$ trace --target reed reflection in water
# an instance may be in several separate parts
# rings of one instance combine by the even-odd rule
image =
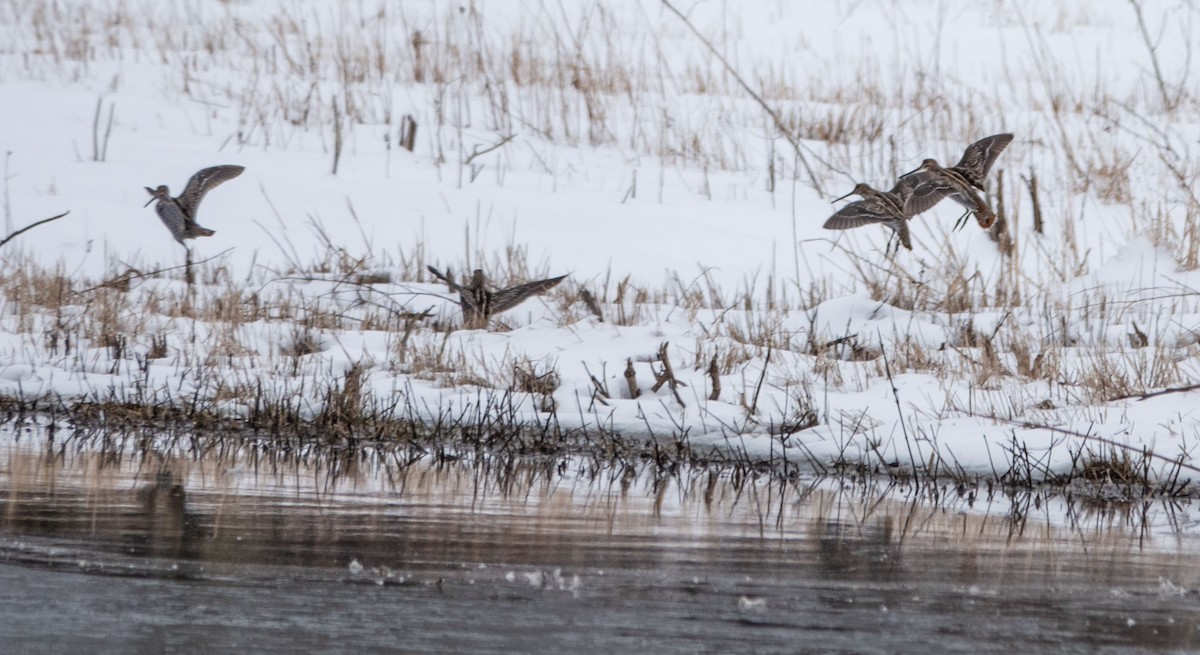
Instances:
[[[56,576],[68,571],[156,580],[277,586],[285,580],[318,609],[343,604],[357,612],[396,611],[430,631],[412,649],[440,650],[450,645],[426,612],[446,604],[493,638],[518,624],[536,632],[539,621],[586,620],[615,649],[674,635],[679,650],[719,643],[786,647],[799,634],[839,635],[845,649],[885,635],[896,644],[921,637],[899,622],[943,631],[949,645],[999,638],[1072,648],[1188,649],[1197,646],[1196,538],[1174,528],[1191,523],[1189,506],[1158,502],[1134,506],[1088,506],[1051,498],[997,497],[972,503],[949,490],[937,498],[884,484],[788,479],[718,468],[661,472],[648,465],[594,465],[583,459],[552,461],[420,457],[406,451],[315,449],[269,454],[252,444],[210,449],[98,447],[92,442],[53,440],[34,434],[0,441],[0,560],[25,567],[21,575]],[[362,584],[394,590],[394,596],[372,597],[370,609],[354,603]],[[337,630],[314,612],[311,630],[318,635]],[[252,611],[267,612],[272,604],[258,597]]]

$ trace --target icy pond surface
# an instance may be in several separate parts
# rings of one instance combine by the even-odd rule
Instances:
[[[1191,504],[1158,502],[1116,507],[1069,501],[1051,494],[967,499],[949,487],[936,493],[872,483],[768,479],[728,470],[656,473],[644,464],[597,466],[586,461],[536,462],[473,461],[296,445],[283,454],[228,440],[178,440],[169,446],[32,429],[0,431],[0,640],[6,652],[812,652],[894,653],[915,652],[1195,652],[1200,646],[1200,543]]]

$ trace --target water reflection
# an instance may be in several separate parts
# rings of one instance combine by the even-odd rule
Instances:
[[[883,581],[895,579],[902,570],[900,545],[893,535],[894,522],[892,516],[883,516],[861,525],[854,525],[832,520],[828,520],[815,526],[814,535],[819,545],[819,560],[822,568],[831,573],[847,579]]]
[[[230,449],[196,456],[152,450],[139,453],[100,452],[68,442],[43,447],[30,438],[6,443],[0,451],[3,528],[13,534],[86,540],[94,546],[132,555],[214,561],[260,561],[305,566],[334,566],[362,556],[386,553],[402,563],[447,560],[524,562],[545,551],[558,551],[566,564],[593,563],[598,550],[619,558],[622,550],[653,544],[677,544],[679,552],[657,556],[719,561],[737,557],[738,550],[807,552],[830,574],[852,579],[889,580],[904,572],[906,550],[947,549],[959,556],[982,551],[1000,557],[1065,550],[1113,556],[1147,551],[1147,536],[1156,520],[1161,533],[1155,546],[1192,545],[1172,531],[1185,508],[1167,503],[1102,507],[1045,502],[1039,514],[1011,511],[1020,500],[994,499],[1000,510],[969,509],[965,500],[950,495],[935,505],[904,491],[873,486],[741,478],[706,470],[667,477],[629,467],[616,471],[571,463],[438,461],[377,452],[326,452],[266,460],[256,449]],[[587,557],[572,562],[578,543],[588,545]]]
[[[337,450],[310,446],[271,451],[252,441],[143,443],[54,438],[36,433],[0,439],[0,559],[49,572],[60,569],[165,580],[278,584],[281,580],[308,581],[299,594],[319,593],[322,603],[333,603],[343,593],[319,585],[357,583],[440,594],[424,603],[454,602],[457,612],[491,612],[477,621],[513,621],[495,603],[539,603],[556,593],[592,611],[654,618],[644,628],[721,636],[718,623],[696,627],[695,618],[710,615],[761,631],[891,634],[899,617],[970,639],[1008,635],[1023,621],[1022,639],[1064,647],[1192,648],[1197,634],[1196,547],[1190,505],[1158,502],[1131,506],[1075,505],[1054,496],[976,499],[943,488],[938,497],[869,483],[776,479],[709,469],[664,474],[646,466],[596,466],[583,459],[560,461],[448,460],[388,449]],[[573,611],[554,601],[553,611]]]

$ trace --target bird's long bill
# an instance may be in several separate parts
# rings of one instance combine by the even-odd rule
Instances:
[[[855,194],[855,191],[852,191],[848,193],[831,201],[832,202],[837,202]]]
[[[156,194],[154,190],[148,187],[144,187],[152,197],[145,203],[144,208],[150,204],[157,198]]]
[[[898,177],[903,178],[909,176],[922,170],[923,166],[921,166]]]

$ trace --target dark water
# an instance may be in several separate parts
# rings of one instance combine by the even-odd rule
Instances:
[[[253,448],[160,447],[54,438],[36,432],[0,434],[0,652],[26,652],[594,652],[1111,653],[1200,651],[1200,546],[1191,507],[1159,503],[1115,508],[1026,499],[968,503],[953,493],[937,502],[881,487],[746,479],[700,471],[658,478],[639,468],[591,468],[583,463],[442,462],[390,454],[305,451],[272,458]]]

